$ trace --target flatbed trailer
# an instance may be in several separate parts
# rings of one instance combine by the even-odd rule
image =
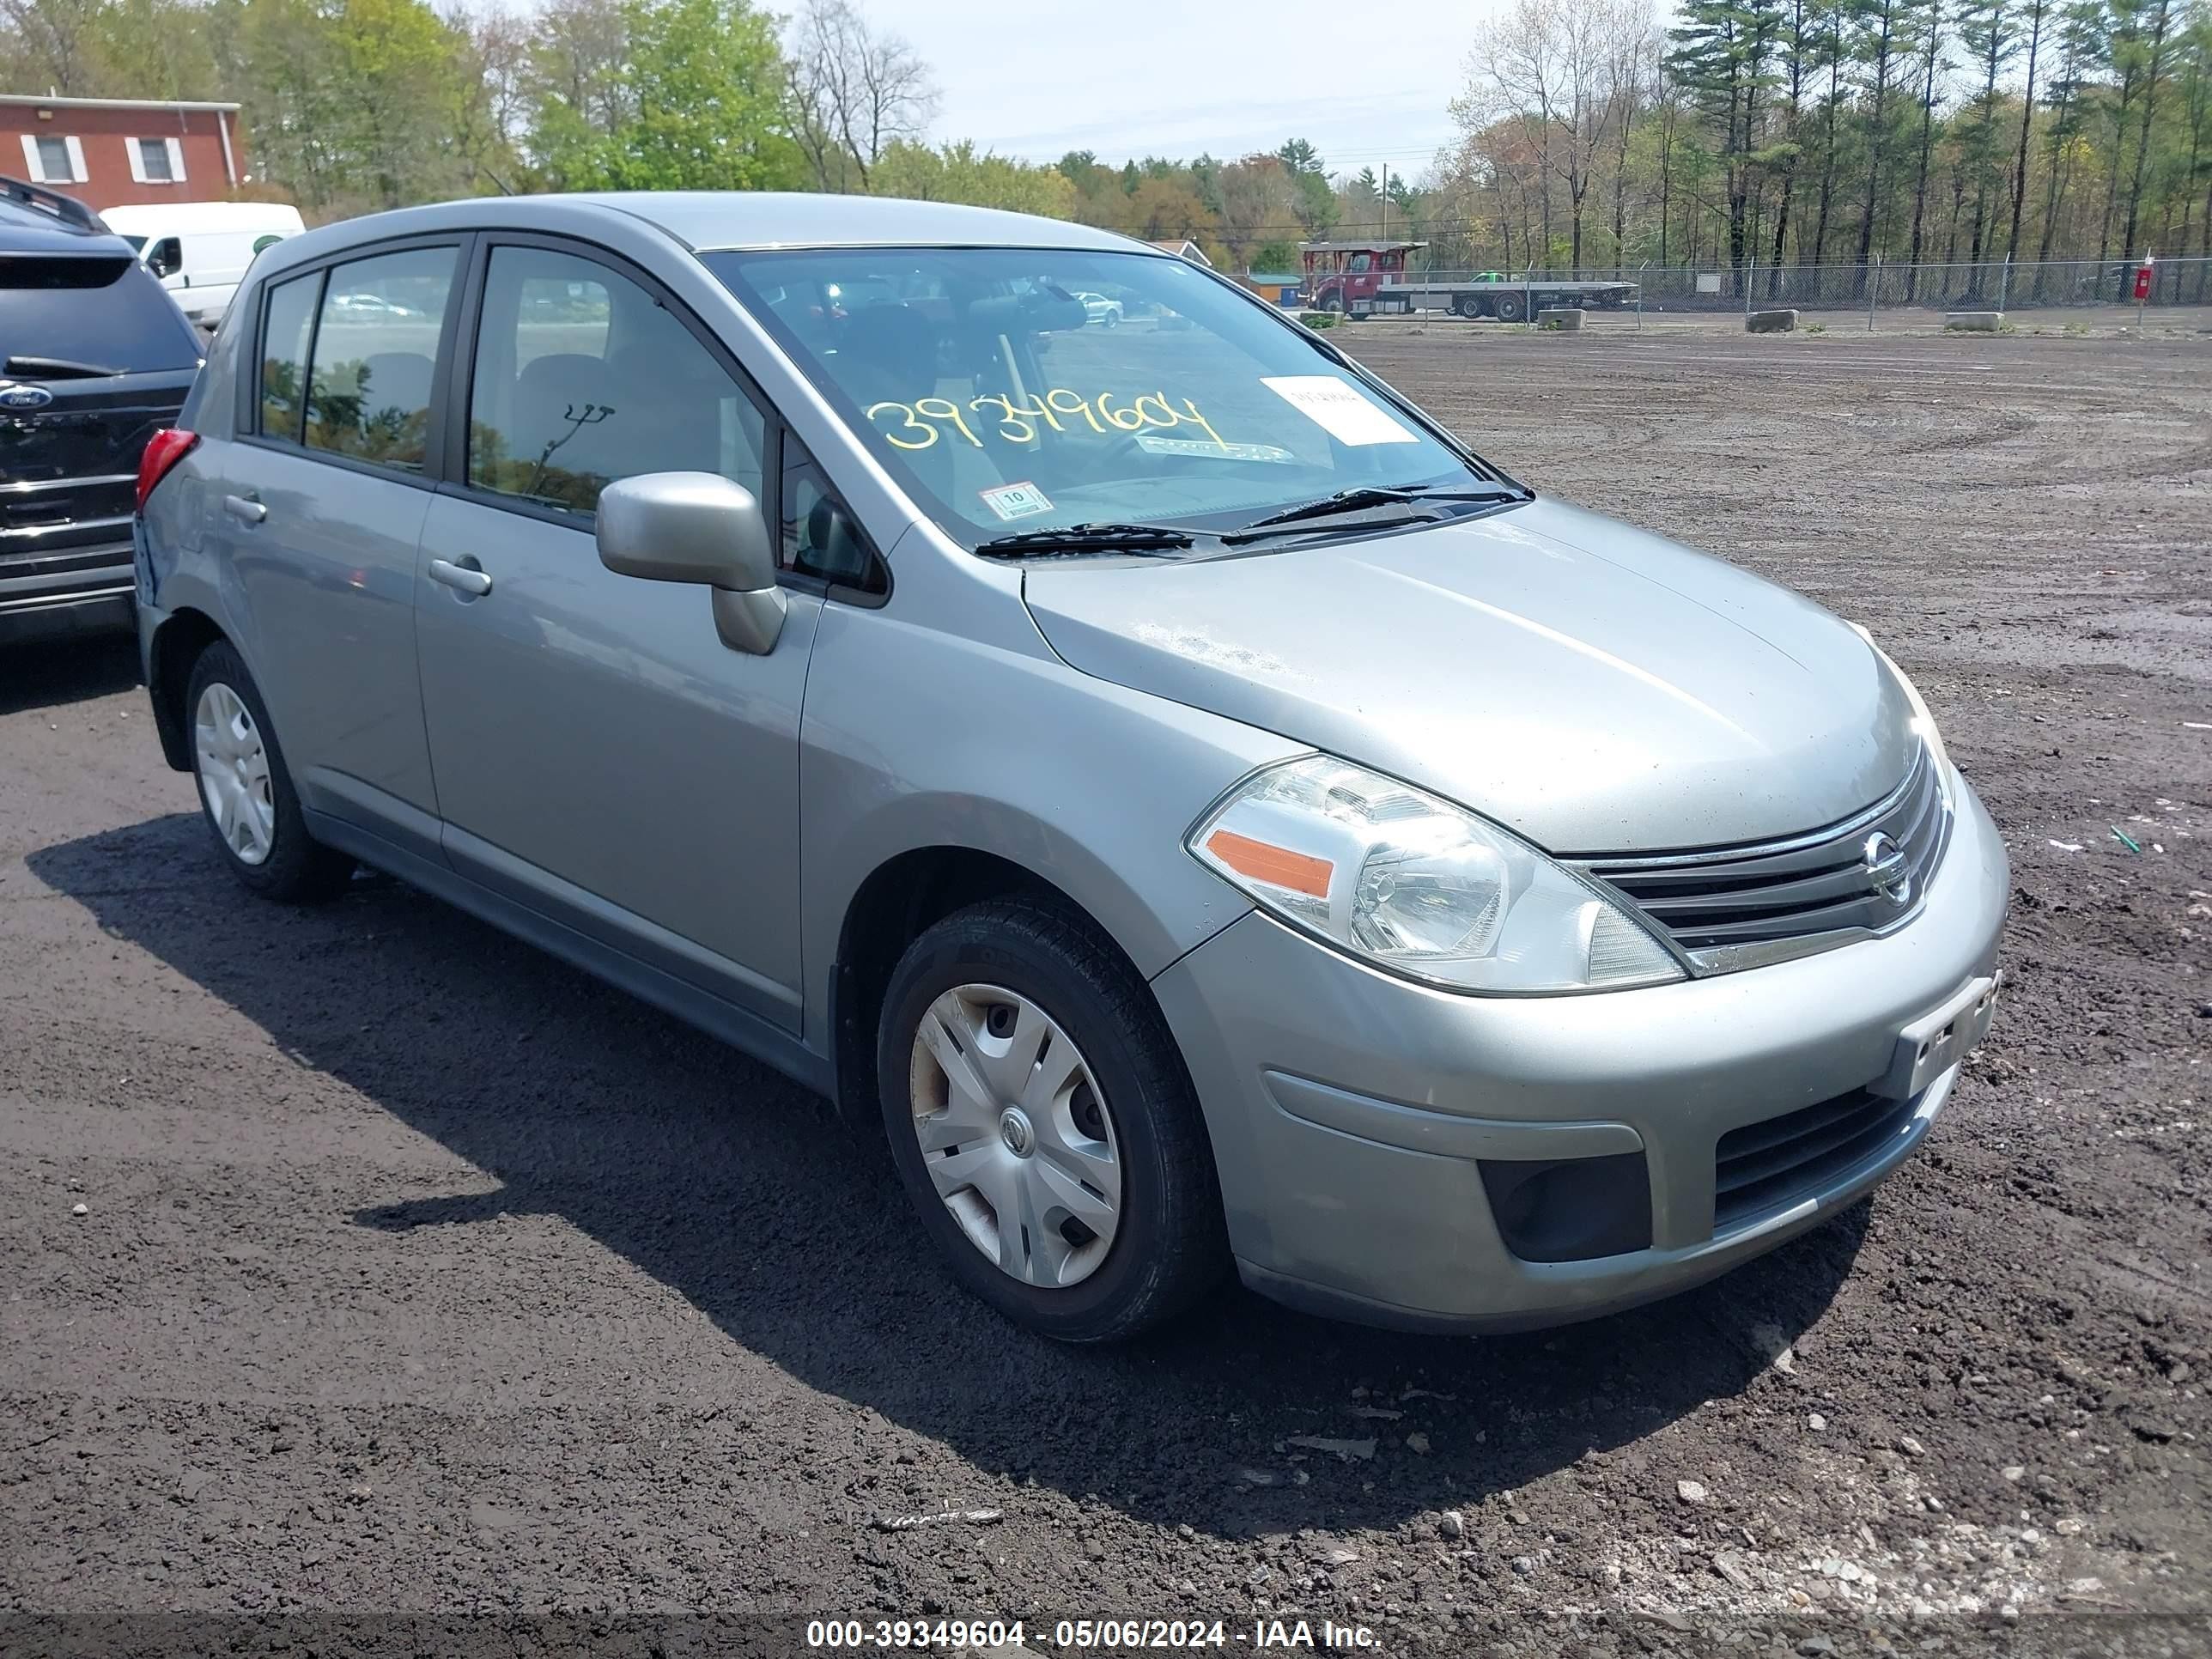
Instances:
[[[1544,308],[1584,307],[1618,308],[1635,300],[1638,284],[1624,281],[1577,281],[1487,271],[1451,280],[1407,273],[1407,255],[1426,245],[1419,242],[1346,240],[1306,243],[1301,248],[1305,271],[1304,303],[1310,308],[1343,313],[1352,318],[1440,312],[1470,319],[1487,317],[1517,322]]]
[[[1609,281],[1571,281],[1499,276],[1443,282],[1419,278],[1380,283],[1369,296],[1347,300],[1345,309],[1352,317],[1399,315],[1425,312],[1449,313],[1467,319],[1491,318],[1518,322],[1546,308],[1618,308],[1633,301],[1638,286],[1633,283]]]

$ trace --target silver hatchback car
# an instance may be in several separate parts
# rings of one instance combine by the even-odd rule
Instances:
[[[220,855],[249,890],[291,901],[334,891],[358,860],[416,884],[702,1027],[825,1094],[890,1158],[956,1277],[1013,1319],[1069,1340],[1121,1338],[1188,1305],[1228,1270],[1281,1301],[1361,1321],[1447,1330],[1512,1328],[1592,1316],[1705,1280],[1854,1201],[1921,1141],[1990,1019],[2008,874],[2000,840],[1905,675],[1856,627],[1722,562],[1531,493],[1329,343],[1209,271],[1100,230],[963,207],[768,194],[480,200],[374,216],[288,240],[255,263],[174,432],[149,448],[140,481],[137,579],[146,676],[167,760],[194,773]]]

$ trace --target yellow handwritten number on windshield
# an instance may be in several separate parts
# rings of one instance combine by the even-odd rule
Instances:
[[[885,439],[896,447],[910,451],[925,450],[933,446],[939,440],[939,430],[934,425],[918,418],[914,405],[884,400],[870,406],[864,412],[872,423],[880,412],[888,410],[900,411],[903,418],[898,428],[890,430],[879,429]],[[921,434],[918,441],[910,441],[897,435],[899,431],[917,431]]]
[[[1172,405],[1162,392],[1139,395],[1127,407],[1116,406],[1115,392],[1103,392],[1091,399],[1069,388],[1052,388],[1040,398],[1020,403],[1007,396],[988,393],[969,401],[969,410],[996,412],[995,435],[1010,444],[1028,445],[1039,441],[1041,423],[1060,434],[1067,430],[1060,416],[1079,417],[1096,434],[1102,435],[1189,425],[1198,428],[1218,447],[1227,447],[1192,398]],[[932,395],[909,404],[886,400],[869,406],[865,413],[889,443],[900,449],[919,452],[936,445],[945,423],[977,448],[983,444],[954,400]],[[876,418],[885,411],[895,411],[901,417],[896,426],[884,426]]]

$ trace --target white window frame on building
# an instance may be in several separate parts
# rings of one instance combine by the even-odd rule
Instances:
[[[89,173],[85,162],[82,142],[77,137],[39,133],[27,133],[21,136],[26,167],[31,182],[46,184],[82,184],[89,182]],[[58,176],[46,165],[44,145],[58,142],[64,146],[69,168],[68,176]]]
[[[186,179],[181,143],[177,137],[152,138],[133,137],[125,140],[133,181],[144,185],[183,184]],[[167,177],[155,177],[148,165],[156,153],[161,156],[167,171]]]

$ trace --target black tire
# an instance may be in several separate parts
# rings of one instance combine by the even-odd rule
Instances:
[[[991,900],[955,913],[925,931],[902,957],[885,992],[878,1042],[878,1092],[893,1161],[921,1223],[960,1284],[1016,1322],[1063,1342],[1093,1343],[1127,1340],[1185,1310],[1223,1279],[1230,1260],[1209,1144],[1184,1064],[1141,979],[1097,929],[1080,916],[1035,900]],[[1121,1167],[1121,1211],[1110,1247],[1089,1277],[1065,1288],[1039,1288],[1004,1273],[963,1233],[929,1178],[914,1124],[910,1075],[914,1044],[923,1015],[942,993],[969,982],[997,986],[1032,1001],[1064,1030],[1090,1068],[1110,1117]]]
[[[1519,295],[1508,294],[1498,295],[1493,303],[1494,313],[1500,320],[1510,322],[1519,320],[1522,313],[1522,300]]]
[[[344,887],[355,866],[351,858],[314,841],[308,834],[295,787],[257,685],[234,647],[219,640],[209,645],[193,665],[181,714],[187,744],[192,751],[194,780],[210,837],[227,866],[241,884],[258,896],[285,902],[308,902],[329,897]],[[194,735],[198,709],[209,686],[226,685],[245,706],[257,729],[267,756],[273,830],[270,854],[258,864],[248,862],[230,846],[218,829],[200,771],[201,761]]]
[[[1483,306],[1480,297],[1471,295],[1461,295],[1455,301],[1454,308],[1459,316],[1465,319],[1473,320],[1482,315]]]

